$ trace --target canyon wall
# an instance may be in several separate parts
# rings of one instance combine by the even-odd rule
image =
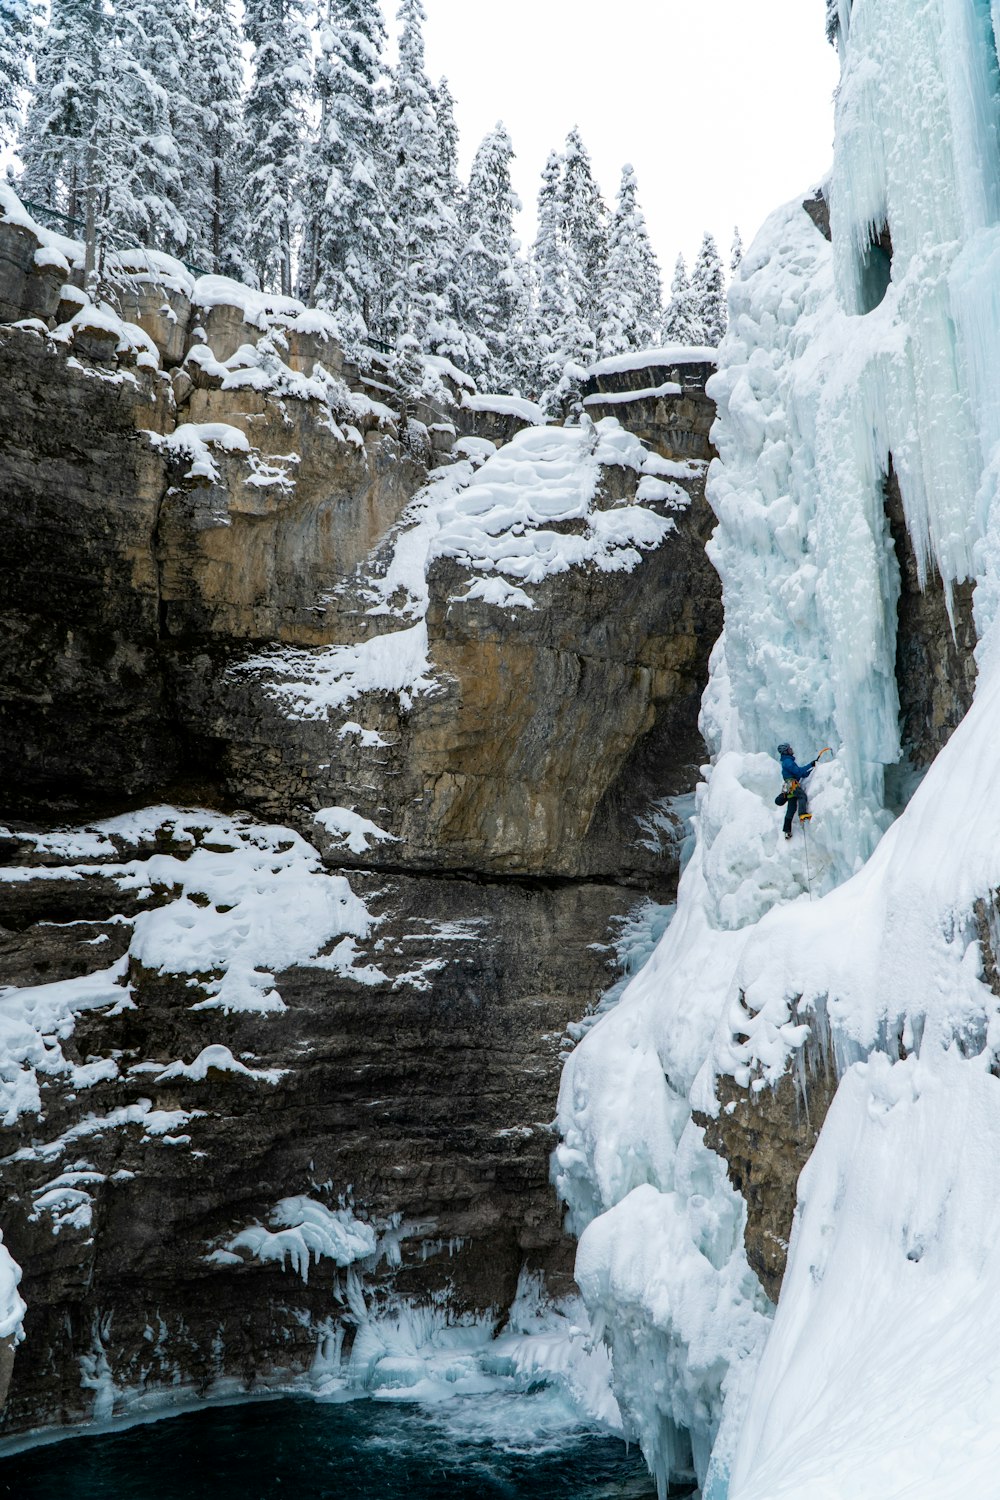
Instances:
[[[502,1319],[524,1267],[544,1271],[554,1292],[569,1287],[573,1252],[548,1178],[556,1095],[568,1030],[619,976],[616,939],[674,898],[688,803],[704,753],[696,716],[721,618],[717,583],[703,551],[712,520],[704,496],[711,418],[703,364],[652,406],[641,397],[677,372],[640,369],[627,399],[571,430],[541,428],[531,405],[477,395],[442,361],[405,390],[377,360],[352,367],[319,315],[164,261],[122,268],[103,305],[84,298],[70,247],[21,220],[9,204],[0,226],[0,562],[3,761],[0,975],[4,996],[0,1225],[28,1306],[2,1427],[6,1433],[121,1411],[136,1390],[248,1388],[309,1370],[323,1344],[358,1326],[357,1285],[371,1308],[397,1297]],[[483,560],[478,494],[528,509],[502,532],[515,563]],[[542,514],[560,485],[570,499]]]

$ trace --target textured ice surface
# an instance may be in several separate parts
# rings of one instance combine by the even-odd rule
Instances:
[[[495,1316],[458,1316],[443,1299],[428,1306],[393,1300],[384,1305],[368,1301],[355,1271],[347,1270],[345,1296],[355,1333],[349,1356],[342,1354],[342,1332],[333,1330],[320,1345],[312,1376],[313,1388],[321,1397],[363,1392],[380,1400],[424,1402],[437,1406],[469,1397],[500,1399],[545,1389],[555,1406],[558,1426],[585,1421],[621,1433],[621,1415],[611,1390],[610,1355],[591,1324],[587,1311],[578,1295],[552,1301],[545,1294],[540,1278],[522,1271],[516,1296],[498,1331]],[[488,1413],[481,1406],[469,1404],[466,1422],[478,1425]],[[462,1426],[461,1404],[452,1420]],[[524,1431],[525,1442],[532,1443],[531,1431]],[[528,1408],[523,1420],[530,1424],[532,1417]]]
[[[277,1261],[285,1270],[286,1264],[307,1283],[310,1265],[328,1258],[341,1268],[374,1255],[377,1247],[377,1234],[372,1226],[358,1219],[346,1208],[332,1210],[305,1195],[281,1199],[270,1213],[271,1230],[259,1225],[253,1225],[243,1230],[227,1243],[225,1250],[232,1257],[242,1250],[261,1261]]]
[[[1000,1391],[1000,1346],[993,1293],[1000,1265],[1000,1082],[987,1071],[986,1060],[932,1049],[928,1056],[894,1063],[879,1053],[844,1077],[813,1156],[802,1175],[790,1263],[772,1333],[747,1412],[732,1477],[731,1494],[741,1500],[839,1500],[843,1497],[991,1495],[996,1489],[997,1437],[995,1412]]]
[[[722,578],[726,627],[713,656],[702,721],[713,759],[697,798],[697,847],[680,883],[677,913],[649,962],[568,1060],[561,1092],[556,1177],[578,1234],[580,1284],[614,1347],[616,1388],[662,1489],[689,1440],[707,1500],[893,1500],[906,1494],[989,1494],[1000,1458],[991,1284],[998,1095],[1000,1015],[983,944],[1000,875],[1000,640],[996,618],[1000,594],[1000,80],[989,4],[857,0],[841,5],[843,62],[831,196],[832,247],[796,202],[772,216],[741,265],[712,391],[719,409],[709,496],[719,521],[710,552]],[[713,1112],[719,1072],[759,1089],[780,1078],[801,1049],[810,1022],[845,1077],[803,1185],[784,1291],[770,1340],[764,1302],[742,1262],[740,1202],[704,1155],[690,1109]],[[951,585],[974,576],[979,675],[975,704],[894,825],[884,805],[884,771],[900,758],[895,660],[898,571],[885,519],[883,486],[891,458],[919,567]],[[833,746],[809,784],[814,821],[786,846],[772,797],[781,785],[774,747],[787,738],[802,759]],[[698,1238],[705,1215],[716,1231],[710,1246]]]
[[[26,1307],[17,1290],[21,1279],[21,1270],[4,1245],[0,1234],[0,1339],[14,1338],[18,1342],[23,1336],[22,1324]]]

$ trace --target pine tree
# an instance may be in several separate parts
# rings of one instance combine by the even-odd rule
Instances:
[[[167,249],[182,249],[188,236],[183,212],[184,188],[171,113],[171,86],[185,70],[185,0],[156,5],[155,0],[121,0],[110,14],[98,0],[53,0],[49,21],[36,58],[36,85],[29,113],[22,185],[26,195],[85,221],[89,271],[93,270],[98,249],[150,246]]]
[[[531,255],[529,273],[530,306],[526,343],[526,361],[522,373],[523,382],[531,395],[538,398],[543,390],[557,383],[562,366],[555,340],[562,298],[562,255],[561,200],[563,159],[557,151],[551,151],[547,159],[542,174],[537,203],[537,232]]]
[[[693,304],[700,327],[701,335],[700,342],[713,347],[717,346],[725,333],[727,322],[724,273],[720,256],[713,236],[706,231],[693,269],[691,283]]]
[[[200,141],[200,154],[185,161],[185,184],[190,205],[191,258],[212,272],[238,276],[243,268],[242,248],[244,236],[240,154],[243,137],[243,78],[239,36],[228,0],[198,0],[192,46],[191,91],[194,117]]]
[[[588,311],[593,291],[577,244],[571,243],[567,231],[565,159],[553,151],[544,168],[538,202],[538,229],[533,254],[532,270],[534,297],[530,328],[534,349],[534,367],[530,374],[530,391],[552,415],[565,410],[574,397],[577,381],[571,370],[591,364],[597,355],[594,328]]]
[[[565,157],[552,152],[544,170],[538,210],[538,232],[533,252],[532,283],[534,298],[529,327],[536,346],[534,368],[530,376],[535,393],[550,412],[564,410],[574,397],[578,378],[567,374],[567,366],[586,367],[597,357],[597,330],[602,315],[603,287],[607,257],[607,213],[579,132],[575,127],[567,138]]]
[[[529,395],[538,389],[533,377],[537,366],[533,296],[533,278],[530,262],[519,252],[515,257],[513,267],[514,275],[512,315],[502,363],[496,377],[496,383],[499,389],[518,395]]]
[[[105,185],[107,226],[127,241],[182,253],[189,237],[184,209],[186,190],[178,137],[184,129],[197,130],[186,85],[191,55],[192,14],[186,0],[115,0],[114,33],[118,56],[109,72],[120,79],[121,95],[117,100],[108,99],[110,139],[101,143],[109,175],[98,179],[98,191]]]
[[[671,289],[671,295],[664,321],[663,336],[666,343],[689,345],[703,343],[702,331],[693,300],[693,292],[682,253],[677,259]]]
[[[460,209],[465,197],[458,173],[458,148],[459,134],[455,116],[455,101],[446,78],[442,76],[432,93],[438,127],[441,157],[441,170],[449,197]]]
[[[51,0],[49,18],[36,47],[34,88],[30,100],[22,156],[24,169],[20,187],[25,197],[78,219],[83,211],[84,162],[97,114],[98,95],[94,84],[113,41],[111,19],[100,0]]]
[[[391,141],[395,164],[392,199],[396,226],[396,266],[387,318],[390,334],[405,350],[441,353],[461,363],[466,359],[467,343],[452,311],[455,295],[453,280],[457,256],[458,220],[456,205],[450,198],[446,178],[447,146],[442,144],[435,94],[425,72],[422,27],[425,17],[422,0],[401,0],[398,17],[401,23],[398,65],[394,74],[391,113]]]
[[[426,345],[428,351],[445,355],[462,369],[473,373],[485,370],[489,361],[486,348],[467,316],[466,303],[467,290],[463,283],[462,262],[466,236],[464,211],[466,195],[458,175],[458,131],[454,110],[454,100],[446,78],[442,78],[431,92],[437,124],[439,151],[439,190],[442,210],[433,257],[433,285],[437,299],[435,312],[428,326]]]
[[[623,169],[618,199],[608,238],[608,256],[601,288],[601,317],[598,336],[598,348],[601,356],[613,355],[627,350],[648,347],[655,342],[662,317],[662,292],[659,268],[650,243],[643,213],[637,202],[637,185],[633,168],[627,164]]]
[[[305,117],[311,90],[311,39],[304,12],[304,0],[245,0],[245,32],[253,48],[252,79],[245,106],[245,144],[244,163],[247,222],[246,258],[262,287],[277,284],[284,295],[291,293],[293,235],[301,214],[300,192],[305,150]]]
[[[580,312],[588,319],[592,328],[596,328],[600,315],[601,284],[607,259],[607,210],[593,174],[591,163],[578,129],[574,127],[567,137],[562,180],[562,231],[565,243],[574,251],[584,279],[584,299]]]
[[[735,225],[732,240],[730,260],[730,271],[734,276],[739,269],[743,257],[744,251],[741,237],[739,227]]]
[[[592,323],[583,310],[590,297],[590,284],[583,265],[573,245],[563,247],[563,262],[558,287],[558,299],[550,312],[551,348],[547,380],[543,385],[539,399],[545,410],[553,414],[566,413],[578,396],[582,373],[596,361],[597,343]]]
[[[18,138],[22,121],[22,98],[29,85],[28,63],[31,50],[33,27],[32,8],[28,0],[0,0],[0,145],[12,146]]]
[[[330,0],[320,29],[317,80],[321,111],[318,139],[311,159],[307,222],[311,223],[314,264],[306,269],[304,293],[335,313],[345,345],[354,350],[372,333],[379,334],[384,320],[387,285],[393,270],[394,229],[390,202],[390,165],[379,108],[379,93],[384,74],[385,27],[377,0]]]
[[[511,184],[512,143],[505,127],[500,121],[479,146],[471,168],[465,214],[467,237],[462,262],[465,319],[471,332],[482,341],[485,356],[472,373],[495,388],[506,388],[517,379],[517,318],[523,314],[523,285],[513,221],[521,206]]]

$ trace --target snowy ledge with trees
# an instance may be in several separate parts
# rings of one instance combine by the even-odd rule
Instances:
[[[341,0],[320,14],[294,0],[274,15],[268,0],[248,0],[239,26],[226,0],[118,1],[112,8],[80,7],[75,0],[51,0],[48,23],[38,32],[29,7],[16,0],[0,45],[0,135],[15,139],[23,167],[16,186],[32,212],[83,242],[86,290],[113,271],[115,259],[142,246],[184,261],[190,275],[223,275],[262,291],[275,312],[275,294],[321,310],[349,360],[370,349],[390,354],[406,374],[415,355],[444,358],[485,389],[535,401],[550,415],[562,415],[577,397],[579,372],[602,358],[664,342],[716,345],[725,327],[724,274],[713,239],[706,235],[691,277],[679,262],[666,308],[631,165],[624,166],[616,206],[608,213],[578,129],[548,159],[539,193],[537,239],[524,256],[512,227],[519,204],[511,184],[512,143],[502,122],[482,141],[466,183],[459,179],[453,102],[446,80],[432,84],[424,65],[422,0],[402,0],[398,64],[388,67],[382,10],[375,0]],[[250,54],[249,82],[244,81],[243,48]]]

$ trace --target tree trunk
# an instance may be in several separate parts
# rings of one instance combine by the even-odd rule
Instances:
[[[212,271],[217,274],[221,274],[221,241],[222,237],[221,224],[221,168],[217,155],[213,165],[212,240]]]
[[[96,187],[94,170],[96,155],[94,144],[90,142],[87,147],[86,160],[85,203],[85,247],[84,288],[92,297],[96,291],[97,272]]]

